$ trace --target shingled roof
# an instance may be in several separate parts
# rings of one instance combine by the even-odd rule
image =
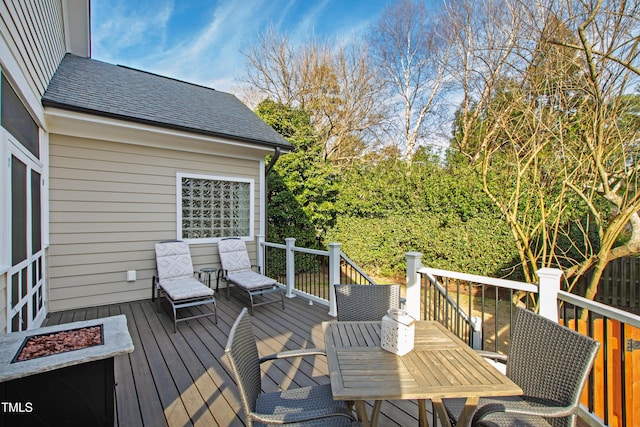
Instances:
[[[285,139],[233,95],[190,83],[130,68],[68,54],[61,62],[42,98],[43,106],[81,112],[212,136],[224,137],[265,146],[278,147],[288,150],[294,148]]]

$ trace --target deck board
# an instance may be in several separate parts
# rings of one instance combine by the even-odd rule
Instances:
[[[133,377],[131,382],[135,385],[135,391],[129,389],[120,393],[121,383],[116,386],[116,406],[118,410],[118,419],[119,425],[127,425],[128,419],[125,414],[139,412],[143,425],[167,425],[162,405],[156,390],[156,386],[145,351],[140,338],[140,327],[136,324],[132,308],[139,303],[122,304],[121,313],[127,316],[128,326],[134,346],[134,351],[126,356],[121,356],[115,359],[128,358]],[[135,392],[136,399],[126,398]],[[116,370],[116,377],[119,375]],[[118,360],[115,365],[118,366]]]
[[[211,317],[195,319],[179,323],[177,333],[173,333],[173,323],[164,310],[157,312],[155,304],[148,300],[84,309],[50,313],[45,322],[49,325],[121,314],[126,315],[129,329],[135,349],[132,353],[116,357],[115,364],[117,425],[124,426],[244,426],[239,394],[224,352],[228,334],[232,325],[246,301],[232,296],[228,299],[224,293],[218,300],[218,323]],[[252,319],[260,356],[289,349],[324,347],[322,321],[333,320],[327,313],[327,307],[309,304],[306,300],[296,298],[285,300],[286,310],[277,304],[256,307]],[[294,387],[329,383],[326,358],[318,356],[266,362],[262,367],[264,391],[272,391]],[[418,408],[415,401],[392,401],[383,403],[380,421],[380,426],[417,425]]]

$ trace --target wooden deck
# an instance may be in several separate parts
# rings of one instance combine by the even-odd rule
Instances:
[[[177,333],[173,333],[173,322],[164,310],[157,312],[153,303],[149,300],[85,309],[53,313],[46,318],[45,325],[57,324],[121,314],[125,314],[135,350],[128,355],[115,357],[116,398],[116,423],[120,426],[177,426],[182,427],[194,425],[223,426],[242,426],[244,418],[236,385],[224,353],[228,334],[245,301],[233,296],[228,300],[224,294],[218,300],[218,325],[214,323],[213,318],[201,318],[179,323]],[[321,322],[334,319],[327,315],[328,308],[316,305],[311,306],[300,297],[285,301],[286,309],[282,310],[278,303],[255,308],[252,318],[260,355],[304,347],[324,347]],[[263,389],[269,391],[294,387],[328,383],[326,358],[318,356],[298,359],[272,361],[262,365]],[[418,409],[416,401],[392,401],[383,403],[380,426],[404,426],[417,425]]]

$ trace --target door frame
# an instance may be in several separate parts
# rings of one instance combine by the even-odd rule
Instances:
[[[47,310],[46,274],[45,255],[45,214],[44,210],[46,193],[45,188],[45,165],[40,161],[2,127],[2,142],[6,150],[3,155],[7,171],[5,175],[8,179],[3,192],[7,201],[5,214],[7,218],[5,226],[10,237],[5,247],[6,257],[9,267],[6,277],[6,296],[7,332],[12,332],[40,327],[46,316]],[[13,238],[12,221],[12,198],[11,169],[14,157],[26,166],[26,177],[25,188],[27,204],[27,257],[16,265],[12,265],[11,244]],[[39,174],[40,184],[40,250],[33,254],[32,233],[32,214],[31,191],[32,170]],[[14,280],[18,281],[19,285],[18,298],[15,302],[13,290]],[[14,328],[13,319],[18,316],[18,327]]]

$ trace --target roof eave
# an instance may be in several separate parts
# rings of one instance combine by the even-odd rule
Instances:
[[[43,97],[42,102],[43,107],[56,108],[69,111],[94,115],[103,117],[132,122],[191,133],[207,136],[228,138],[241,142],[253,144],[265,147],[275,148],[277,147],[287,152],[294,150],[294,146],[283,139],[284,143],[280,143],[255,139],[233,135],[209,131],[195,128],[140,118],[81,107],[58,102]]]

